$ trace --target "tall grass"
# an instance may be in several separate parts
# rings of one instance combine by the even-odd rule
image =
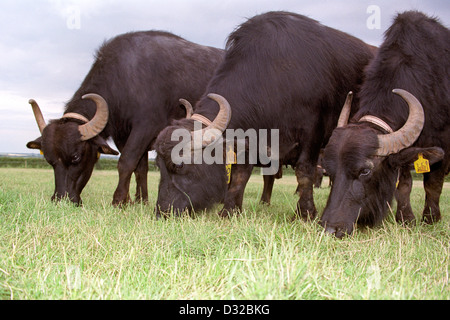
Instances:
[[[390,217],[380,227],[358,231],[342,240],[326,235],[317,223],[291,222],[297,199],[294,194],[296,177],[288,176],[276,181],[271,206],[259,205],[259,199],[262,189],[262,178],[257,175],[252,177],[246,191],[243,214],[229,219],[221,219],[215,213],[220,207],[188,217],[155,220],[153,206],[156,200],[158,173],[149,173],[150,205],[135,204],[120,210],[109,205],[118,179],[116,171],[96,171],[82,194],[84,207],[76,207],[66,202],[56,204],[49,201],[54,188],[53,171],[41,169],[0,169],[0,299],[283,299],[449,299],[450,188],[446,186],[441,197],[443,221],[431,226],[419,224],[413,227],[401,227]],[[418,216],[422,209],[424,196],[423,188],[415,186],[412,197],[413,207]],[[329,188],[314,190],[318,211],[324,210]]]

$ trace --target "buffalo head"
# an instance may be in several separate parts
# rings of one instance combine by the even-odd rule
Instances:
[[[186,119],[177,120],[159,134],[155,144],[157,155],[156,162],[160,170],[161,175],[156,206],[156,213],[158,217],[171,211],[177,215],[186,210],[203,210],[215,203],[222,201],[227,188],[225,165],[218,163],[207,163],[202,161],[198,162],[194,158],[197,153],[202,154],[204,150],[209,148],[220,140],[223,133],[227,127],[231,117],[231,109],[226,99],[216,94],[209,94],[208,97],[219,104],[220,110],[213,122],[201,115],[193,114],[192,107],[186,100],[179,100],[185,105],[187,112]],[[182,150],[177,150],[180,143],[178,132],[187,132],[188,136],[186,148]],[[199,130],[194,130],[196,121],[201,122],[204,127]],[[184,152],[189,153],[181,155],[189,161],[184,161],[177,156]]]
[[[97,111],[91,121],[80,114],[74,113],[66,113],[62,118],[52,121],[47,125],[43,117],[40,109],[36,101],[32,100],[29,101],[32,107],[42,137],[28,143],[27,147],[31,149],[39,149],[43,153],[46,160],[54,169],[55,183],[55,190],[51,200],[59,200],[66,197],[76,204],[81,204],[81,199],[80,195],[91,175],[95,164],[97,162],[99,153],[112,154],[117,155],[118,152],[110,148],[104,139],[99,135],[105,127],[108,121],[108,106],[105,100],[100,96],[96,94],[88,94],[83,96],[83,99],[90,99],[96,103]]]
[[[412,146],[420,135],[425,121],[424,112],[421,104],[413,95],[406,91],[399,89],[392,91],[401,96],[407,103],[409,107],[409,116],[403,127],[394,132],[385,122],[375,116],[365,116],[356,123],[347,124],[351,99],[348,99],[339,119],[338,127],[334,131],[325,149],[323,163],[333,182],[331,192],[325,209],[320,222],[325,228],[327,232],[334,234],[339,238],[353,231],[356,224],[360,225],[373,226],[380,222],[388,211],[389,204],[393,197],[400,168],[411,167],[420,152],[429,160],[431,164],[442,159],[444,154],[443,150],[437,147],[427,148],[420,148]]]

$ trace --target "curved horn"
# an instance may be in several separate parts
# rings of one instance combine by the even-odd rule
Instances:
[[[338,128],[347,125],[349,119],[353,97],[353,93],[354,92],[350,91],[347,96],[346,100],[341,112],[338,122],[337,126]]]
[[[204,148],[216,140],[226,129],[231,119],[231,109],[230,105],[226,99],[218,94],[211,93],[206,96],[215,101],[219,104],[220,109],[218,114],[212,123],[208,126],[202,130],[202,138],[206,132],[213,133],[210,139],[202,140],[202,147]]]
[[[184,99],[179,99],[179,102],[182,103],[186,110],[186,118],[189,119],[191,118],[194,112],[193,113],[193,108],[190,102]]]
[[[95,102],[97,106],[97,110],[92,120],[85,124],[78,127],[81,135],[81,140],[84,141],[88,140],[98,135],[105,127],[108,121],[109,112],[107,103],[104,98],[97,94],[91,94],[93,93],[82,96],[82,99],[89,99]]]
[[[394,89],[392,92],[402,97],[407,103],[409,107],[409,115],[407,120],[403,127],[393,133],[384,135],[378,135],[379,148],[376,154],[380,156],[387,156],[391,154],[396,153],[412,145],[420,135],[424,125],[425,118],[423,108],[421,104],[415,96],[405,90],[399,89]]]
[[[35,100],[30,98],[29,103],[32,107],[35,118],[39,129],[42,136],[43,131],[46,126],[46,124],[43,116],[39,106]]]

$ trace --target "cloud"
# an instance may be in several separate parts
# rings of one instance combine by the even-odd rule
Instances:
[[[169,31],[197,43],[223,48],[228,34],[248,18],[272,10],[286,10],[306,15],[324,24],[347,32],[371,44],[379,45],[382,41],[384,31],[389,27],[396,12],[418,8],[428,14],[439,16],[443,23],[448,23],[450,16],[448,0],[400,0],[394,1],[374,0],[329,0],[325,1],[303,0],[224,0],[220,1],[202,0],[133,0],[126,1],[112,0],[93,1],[89,0],[2,0],[0,6],[0,61],[0,114],[4,124],[1,128],[2,136],[8,136],[8,145],[0,139],[0,151],[28,152],[24,144],[39,135],[28,101],[29,97],[36,99],[40,105],[46,119],[57,118],[62,114],[65,102],[69,100],[88,72],[94,60],[94,53],[103,41],[119,34],[131,31],[156,29]],[[367,7],[373,4],[379,6],[381,13],[381,29],[369,30],[366,24],[368,16]]]

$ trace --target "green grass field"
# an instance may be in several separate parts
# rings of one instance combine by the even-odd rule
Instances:
[[[82,194],[84,207],[76,207],[66,202],[55,204],[50,201],[54,186],[53,170],[37,169],[0,168],[0,299],[282,299],[450,299],[449,279],[450,205],[450,189],[447,183],[441,198],[442,221],[432,226],[419,224],[413,227],[403,227],[395,223],[392,215],[378,228],[358,231],[342,240],[326,235],[317,223],[291,222],[297,200],[294,192],[296,185],[295,176],[286,176],[276,181],[271,206],[259,205],[262,188],[262,176],[254,175],[248,184],[244,201],[244,211],[240,216],[225,220],[216,215],[219,206],[208,212],[197,213],[195,217],[173,218],[157,221],[153,213],[159,177],[157,172],[149,172],[150,205],[136,204],[121,210],[110,205],[118,178],[117,172],[96,170]],[[413,206],[418,218],[422,211],[424,194],[420,183],[416,185],[412,195]],[[320,213],[325,206],[329,188],[315,189],[316,204]]]

